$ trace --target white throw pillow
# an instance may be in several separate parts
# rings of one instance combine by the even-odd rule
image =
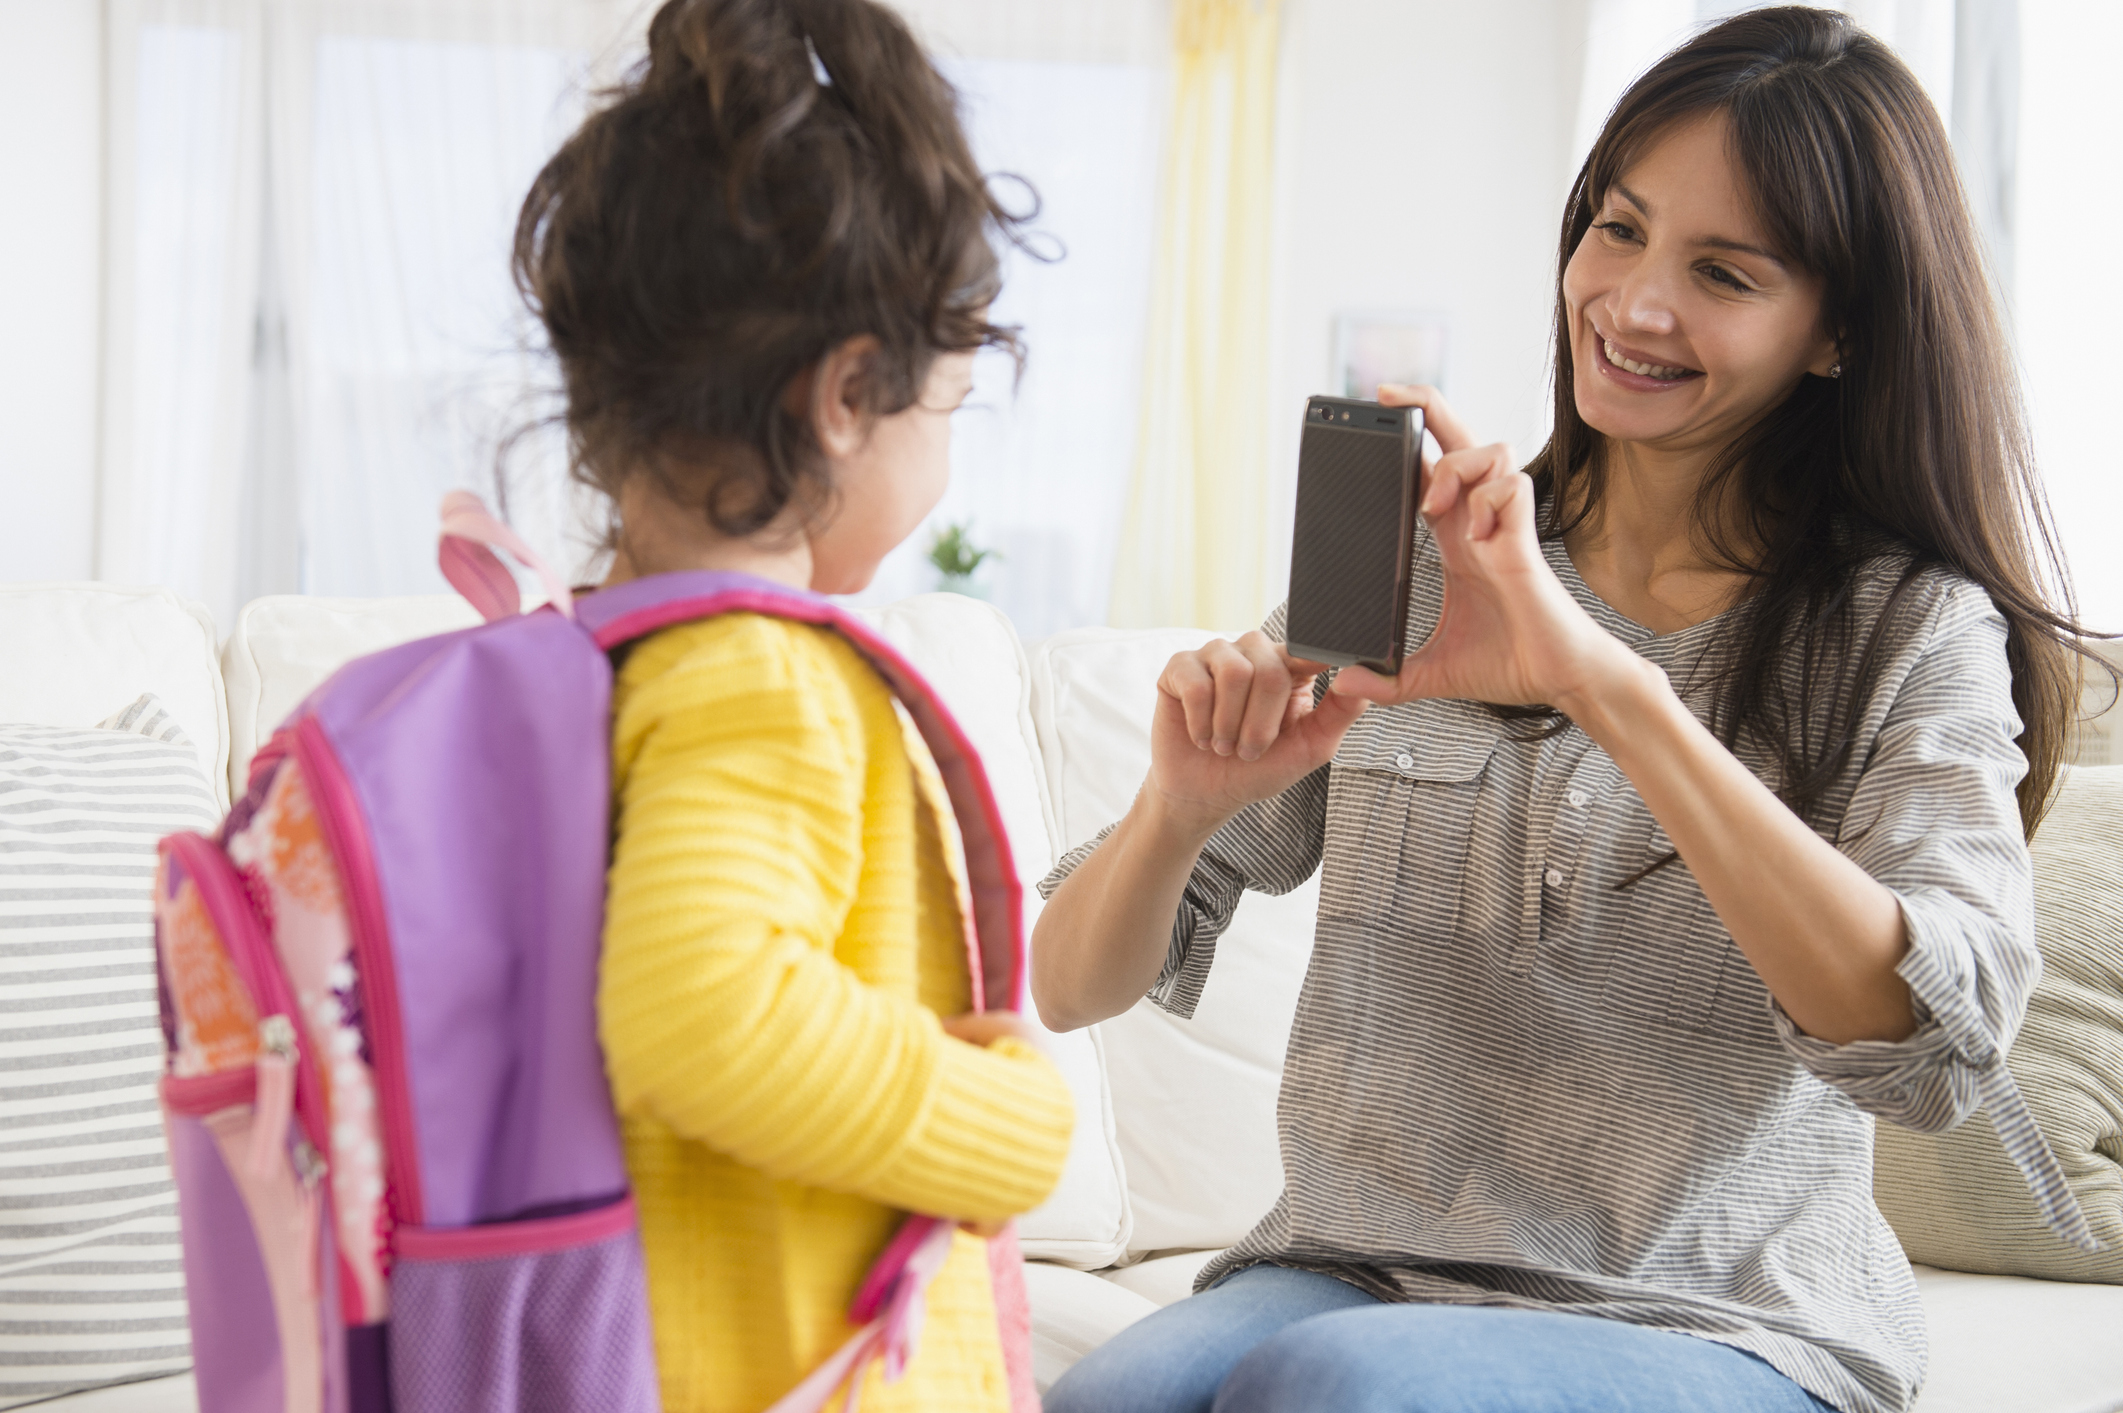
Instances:
[[[1145,1001],[1100,1026],[1132,1216],[1131,1253],[1218,1248],[1234,1244],[1263,1216],[1283,1188],[1274,1116],[1282,1062],[1298,991],[1310,954],[1317,909],[1317,879],[1281,898],[1248,893],[1217,948],[1215,964],[1194,1017],[1181,1021]],[[1159,672],[1171,654],[1197,647],[1213,634],[1193,629],[1143,630],[1081,629],[1046,638],[1033,652],[1033,709],[1062,849],[1084,842],[1126,812],[1149,766],[1149,730]]]
[[[0,1407],[185,1369],[190,1361],[176,1209],[156,1098],[164,1041],[156,992],[151,901],[156,841],[171,831],[214,828],[220,810],[192,743],[155,699],[145,697],[98,729],[0,725],[0,1351]]]
[[[409,641],[478,625],[480,616],[464,599],[453,594],[366,599],[291,595],[257,598],[244,606],[222,654],[222,671],[227,690],[231,745],[229,760],[231,798],[241,797],[246,787],[250,760],[265,740],[310,692],[347,661]]]
[[[100,583],[0,584],[0,722],[82,728],[143,693],[153,693],[193,744],[220,805],[227,805],[228,717],[212,619],[205,608],[162,588],[132,588]]]

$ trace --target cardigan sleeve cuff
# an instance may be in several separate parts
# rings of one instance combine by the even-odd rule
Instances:
[[[1059,1071],[1036,1048],[1007,1036],[984,1048],[949,1039],[942,1047],[932,1102],[912,1138],[870,1188],[876,1197],[909,1210],[961,1219],[994,1220],[1019,1214],[1043,1202],[1059,1180],[1073,1125],[1073,1099]]]

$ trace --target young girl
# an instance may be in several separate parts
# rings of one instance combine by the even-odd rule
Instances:
[[[2073,687],[2072,624],[2044,590],[2041,513],[2012,371],[1939,115],[1905,65],[1838,13],[1795,7],[1753,11],[1708,30],[1649,70],[1620,101],[1576,181],[1558,254],[1555,433],[1527,476],[1473,437],[1429,389],[1387,390],[1422,406],[1444,454],[1427,470],[1404,667],[1395,681],[1352,667],[1315,695],[1322,664],[1294,660],[1268,629],[1175,658],[1162,678],[1150,778],[1120,825],[1058,869],[1036,943],[1034,993],[1051,1024],[1090,1024],[1143,996],[1188,1014],[1243,888],[1283,892],[1322,869],[1320,917],[1277,1106],[1287,1188],[1256,1229],[1205,1269],[1202,1291],[1133,1325],[1054,1386],[1052,1413],[1682,1413],[1903,1413],[1924,1381],[1926,1336],[1908,1261],[1871,1199],[1873,1119],[1943,1130],[1983,1105],[2058,1231],[2080,1243],[2092,1236],[2002,1060],[2038,975],[2026,843],[2056,780]]]
[[[861,1280],[908,1211],[990,1224],[1035,1206],[1057,1181],[1072,1122],[1066,1087],[1014,1016],[964,1016],[971,993],[941,781],[879,675],[833,631],[734,613],[666,629],[639,643],[621,665],[613,702],[616,829],[599,1000],[602,1036],[641,1216],[664,1404],[669,1413],[755,1413],[773,1404],[849,1339],[846,1312]],[[892,13],[867,0],[670,0],[652,20],[647,60],[540,173],[520,218],[515,270],[561,361],[576,474],[616,506],[614,582],[673,570],[732,570],[823,593],[856,591],[937,502],[947,479],[950,414],[968,392],[974,351],[1013,340],[984,316],[999,282],[990,236],[1013,223],[989,196],[955,117],[954,96]],[[866,1376],[864,1409],[1006,1410],[1010,1403],[983,1240],[962,1230],[930,1294],[918,1352],[897,1384]]]

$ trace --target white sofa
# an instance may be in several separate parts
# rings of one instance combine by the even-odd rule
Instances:
[[[1145,1004],[1092,1030],[1054,1037],[1054,1051],[1077,1092],[1080,1126],[1060,1188],[1022,1224],[1041,1385],[1130,1322],[1183,1295],[1208,1254],[1235,1241],[1271,1202],[1281,1182],[1272,1120],[1283,1047],[1310,943],[1316,891],[1310,886],[1284,898],[1250,897],[1239,912],[1194,1020],[1182,1023]],[[264,733],[339,662],[397,641],[474,622],[470,609],[448,598],[360,601],[273,597],[249,604],[222,645],[205,613],[165,592],[96,585],[0,585],[0,720],[87,727],[147,690],[159,694],[199,747],[202,764],[224,789],[239,781]],[[1027,888],[1028,921],[1039,905],[1029,888],[1062,850],[1087,838],[1125,809],[1144,770],[1155,672],[1169,654],[1209,636],[1196,630],[1072,630],[1023,650],[1005,616],[973,599],[931,594],[877,611],[872,617],[937,684],[986,758]],[[1922,1413],[2103,1413],[2123,1409],[2123,1289],[1919,1270],[1934,1352]],[[79,1394],[41,1406],[74,1413],[172,1413],[197,1407],[188,1379],[178,1377]]]

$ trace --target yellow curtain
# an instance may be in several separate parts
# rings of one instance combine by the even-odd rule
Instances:
[[[1109,620],[1116,626],[1200,625],[1221,628],[1250,627],[1282,594],[1266,574],[1268,336],[1274,118],[1279,0],[1175,0],[1174,70],[1136,463],[1117,555]]]

